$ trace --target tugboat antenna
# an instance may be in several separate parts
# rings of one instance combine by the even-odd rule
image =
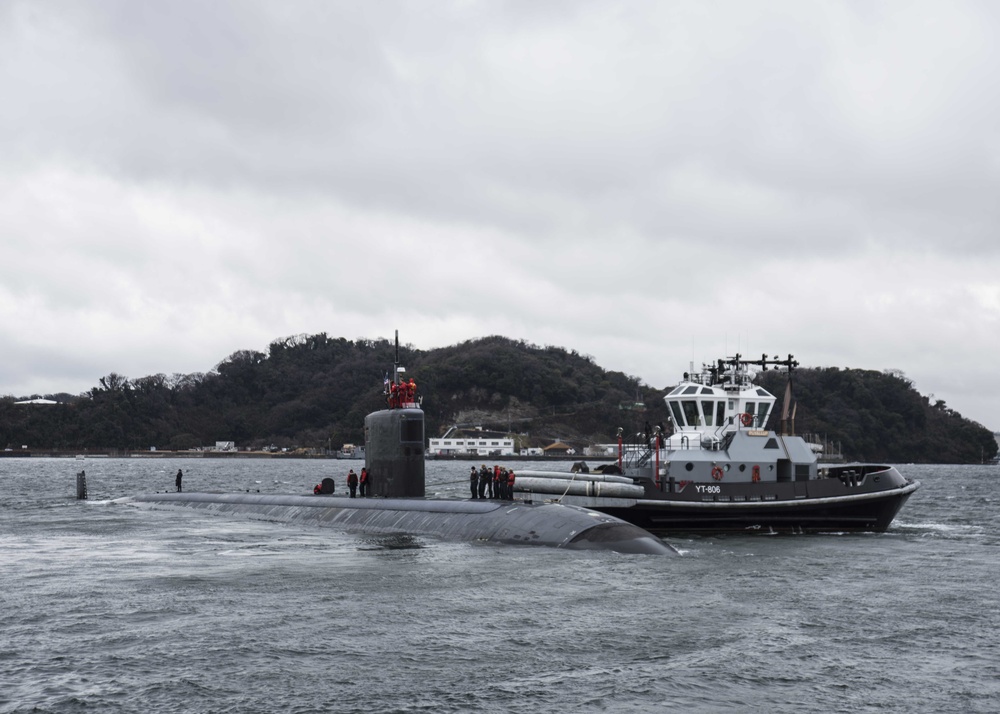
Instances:
[[[797,405],[793,397],[792,372],[794,368],[798,363],[789,355],[787,361],[783,364],[787,365],[788,373],[782,411],[782,436],[794,436],[795,429],[794,424]]]

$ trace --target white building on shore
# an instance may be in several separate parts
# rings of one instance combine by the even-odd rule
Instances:
[[[436,455],[442,455],[515,456],[514,440],[505,434],[494,432],[487,432],[479,428],[472,430],[464,430],[452,426],[442,438],[429,438],[428,453]]]

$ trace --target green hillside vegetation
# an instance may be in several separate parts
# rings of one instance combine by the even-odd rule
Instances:
[[[343,443],[362,443],[364,415],[385,406],[383,380],[392,367],[396,348],[388,340],[348,340],[320,334],[296,336],[272,342],[267,353],[251,350],[236,351],[208,373],[166,376],[161,374],[132,380],[112,372],[84,395],[47,395],[61,402],[55,406],[16,405],[14,397],[0,399],[0,443],[9,448],[59,449],[184,450],[226,441],[254,449],[273,445],[282,448],[339,449]],[[556,438],[574,442],[609,441],[623,418],[621,408],[632,408],[641,389],[649,391],[638,379],[599,368],[591,358],[557,347],[540,347],[501,337],[489,337],[427,352],[400,346],[400,362],[417,383],[424,405],[428,437],[442,434],[450,425],[461,422],[525,434],[523,445],[546,445]],[[666,411],[658,397],[654,409],[641,418],[666,419]],[[627,410],[628,422],[637,416]]]
[[[997,443],[992,433],[982,425],[964,418],[941,400],[931,401],[917,392],[910,381],[900,372],[832,368],[797,369],[793,375],[793,393],[798,404],[795,421],[795,432],[824,435],[841,442],[843,453],[851,460],[897,463],[980,463],[997,455]],[[776,412],[779,419],[787,376],[771,370],[762,374],[756,382],[777,396]]]
[[[0,442],[5,448],[74,451],[188,450],[228,440],[251,450],[268,447],[336,450],[346,443],[362,443],[364,415],[385,406],[382,381],[392,366],[395,346],[388,340],[348,340],[323,334],[294,336],[272,342],[266,352],[243,350],[235,352],[206,373],[145,376],[134,380],[111,372],[86,394],[45,395],[61,403],[53,406],[17,405],[13,397],[0,398]],[[647,424],[667,424],[663,393],[622,372],[607,371],[576,351],[494,336],[429,351],[400,346],[400,362],[417,383],[425,411],[428,437],[439,436],[453,423],[515,433],[521,446],[544,446],[558,439],[578,446],[614,441],[618,426],[633,434]],[[875,460],[968,463],[991,457],[997,450],[991,432],[937,403],[931,406],[902,376],[857,370],[800,370],[796,373],[797,431],[820,433],[841,441],[845,456]],[[766,386],[780,396],[784,388],[783,375],[765,373]]]

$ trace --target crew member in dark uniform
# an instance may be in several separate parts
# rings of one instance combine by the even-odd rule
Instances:
[[[370,476],[365,466],[363,467],[359,478],[360,492],[360,496],[363,498],[369,496],[369,480]]]
[[[182,492],[182,479],[183,477],[182,470],[179,469],[176,475],[175,480],[176,492]]]
[[[492,484],[491,475],[484,463],[479,472],[479,498],[483,499],[487,498],[487,489],[489,489],[489,497],[492,498]]]
[[[351,468],[347,477],[347,482],[350,493],[350,498],[355,498],[358,484],[358,477],[356,473]]]
[[[471,499],[478,499],[479,482],[478,473],[475,467],[472,465],[470,475],[470,483]]]

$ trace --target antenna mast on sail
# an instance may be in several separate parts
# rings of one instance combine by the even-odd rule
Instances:
[[[400,370],[399,361],[399,351],[398,328],[395,332],[395,351],[394,360],[393,383],[397,385],[399,384],[399,374]]]

